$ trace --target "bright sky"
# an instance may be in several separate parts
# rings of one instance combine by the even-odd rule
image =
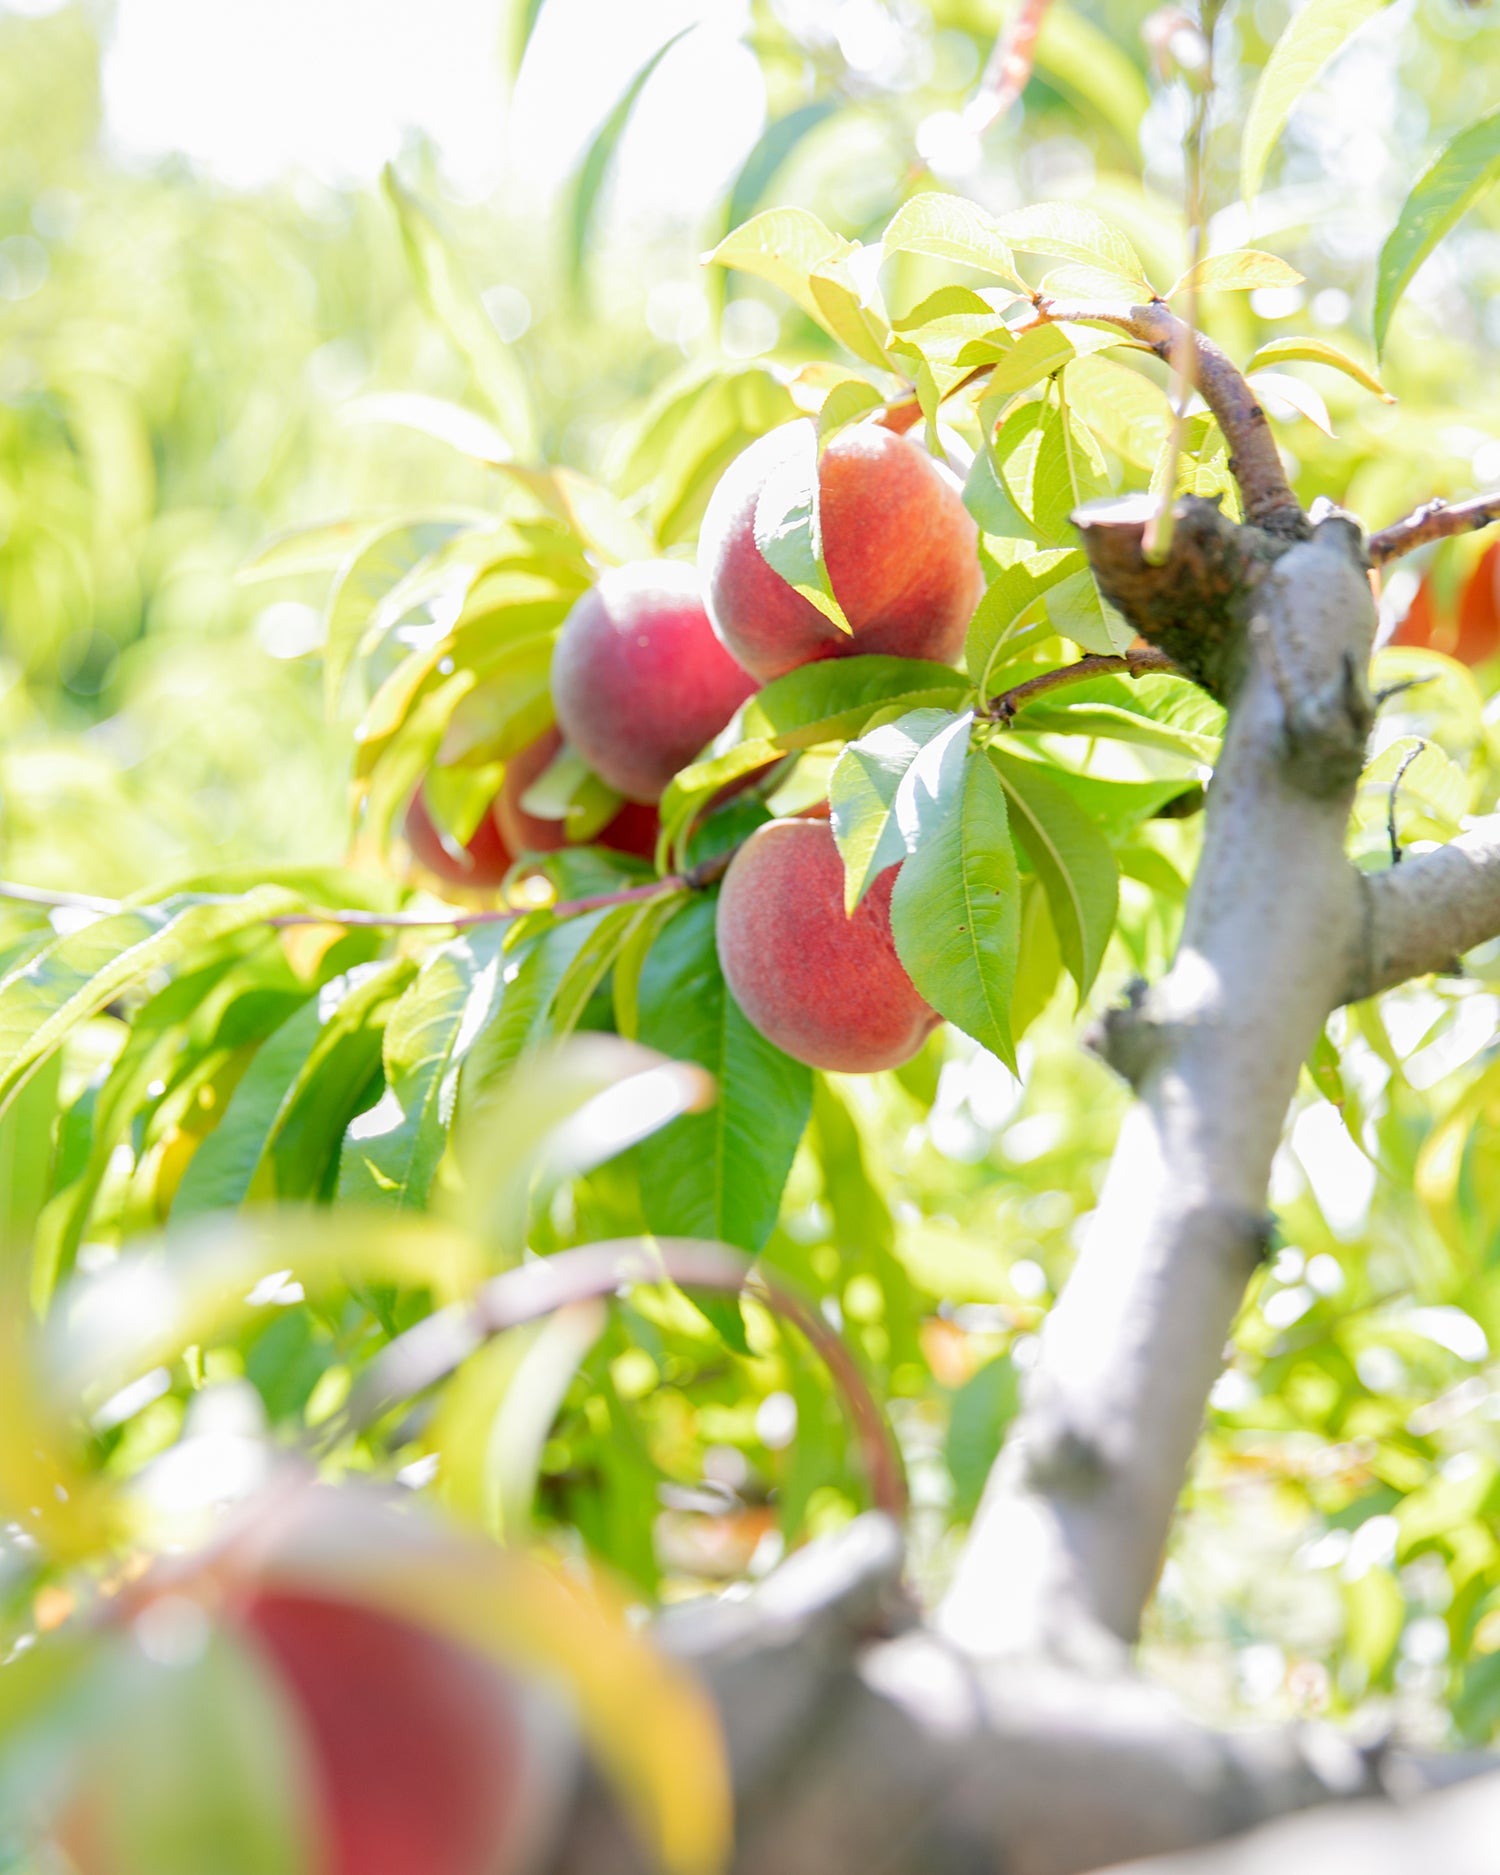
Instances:
[[[117,0],[116,25],[104,75],[110,134],[123,153],[147,156],[181,150],[233,185],[249,186],[298,169],[335,183],[369,179],[415,126],[432,135],[455,186],[478,196],[502,180],[545,194],[566,175],[633,72],[673,31],[697,26],[663,61],[619,158],[616,200],[624,213],[690,213],[713,198],[753,143],[764,118],[764,93],[754,59],[741,41],[749,0],[547,0],[510,110],[498,44],[506,0],[131,0]],[[43,10],[48,0],[18,0],[27,11]]]

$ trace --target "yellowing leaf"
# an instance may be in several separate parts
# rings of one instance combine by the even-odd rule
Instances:
[[[1256,249],[1237,249],[1201,260],[1180,277],[1166,297],[1171,300],[1186,290],[1213,291],[1252,290],[1262,288],[1283,288],[1300,284],[1305,277],[1278,257]]]
[[[1272,341],[1258,349],[1246,368],[1251,371],[1288,362],[1306,362],[1322,364],[1341,372],[1388,403],[1396,401],[1373,372],[1327,341],[1314,338],[1288,337]]]

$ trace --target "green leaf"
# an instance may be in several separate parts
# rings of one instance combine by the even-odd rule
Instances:
[[[616,1030],[621,1037],[631,1041],[639,1038],[639,981],[647,956],[664,926],[683,906],[685,899],[682,892],[665,892],[636,908],[637,914],[622,943],[615,960],[612,987]]]
[[[1086,566],[1062,579],[1048,591],[1045,602],[1051,624],[1058,635],[1075,641],[1086,651],[1108,655],[1123,651],[1135,638],[1134,627],[1104,601],[1091,570]]]
[[[1271,341],[1257,350],[1246,367],[1247,372],[1287,362],[1301,361],[1322,364],[1341,372],[1388,403],[1396,401],[1373,372],[1328,342],[1314,338],[1289,337]]]
[[[1019,1375],[1009,1356],[1002,1354],[984,1364],[958,1389],[952,1401],[944,1457],[954,1485],[953,1515],[962,1521],[973,1517],[1009,1424],[1020,1407]]]
[[[1042,549],[1028,554],[1002,569],[986,590],[969,625],[965,651],[966,664],[987,701],[997,657],[1009,636],[1011,626],[1025,615],[1046,592],[1087,565],[1080,548]]]
[[[1344,43],[1384,5],[1386,0],[1308,0],[1283,31],[1261,75],[1245,121],[1241,145],[1241,194],[1250,203],[1261,187],[1268,158],[1296,102]]]
[[[1054,325],[1044,325],[1022,335],[996,364],[987,381],[986,397],[1008,397],[1054,374],[1077,356],[1076,348],[1066,334]]]
[[[898,356],[961,370],[1008,354],[1015,344],[998,311],[973,288],[948,285],[929,295],[901,319],[895,321],[886,342],[888,350]]]
[[[835,596],[824,557],[820,519],[819,437],[812,423],[795,426],[798,446],[778,465],[759,492],[754,519],[755,546],[772,569],[847,636],[852,630]]]
[[[642,1197],[650,1227],[660,1234],[717,1238],[755,1253],[763,1247],[776,1222],[781,1195],[811,1109],[812,1073],[761,1036],[743,1015],[722,980],[715,943],[716,898],[704,896],[687,905],[661,932],[643,969],[640,984],[640,1040],[678,1058],[695,1061],[715,1076],[719,1097],[706,1113],[683,1117],[638,1148]]]
[[[151,1665],[139,1653],[115,1666],[117,1708],[86,1748],[84,1777],[91,1829],[107,1844],[109,1865],[170,1875],[303,1875],[315,1866],[317,1797],[300,1747],[299,1723],[274,1673],[252,1648],[211,1632],[202,1655],[186,1664]],[[210,1620],[183,1602],[159,1601],[164,1619],[176,1605],[183,1619]]]
[[[404,516],[385,524],[372,535],[363,536],[337,572],[325,610],[324,641],[325,706],[331,718],[342,711],[350,666],[381,601],[425,555],[460,532],[462,523],[435,518]]]
[[[530,41],[546,0],[506,0],[502,43],[506,49],[509,74],[513,83],[518,76]]]
[[[1134,679],[1106,676],[1024,705],[1016,717],[1013,731],[1075,734],[1124,740],[1174,753],[1200,765],[1217,760],[1224,718],[1222,710],[1189,680],[1169,675],[1155,675]]]
[[[1110,847],[1093,823],[1040,764],[1013,759],[994,747],[988,751],[1008,798],[1010,826],[1043,883],[1065,966],[1077,985],[1080,1003],[1093,985],[1114,926],[1118,900],[1118,871]]]
[[[917,847],[898,872],[892,899],[892,928],[898,955],[921,995],[941,1014],[1015,1070],[1009,1013],[1020,935],[1020,881],[1008,825],[1005,793],[993,765],[982,755],[969,755],[962,765],[943,763]],[[923,753],[924,758],[947,753],[934,742]],[[903,786],[910,784],[920,765],[915,763]]]
[[[246,1198],[279,1113],[317,1041],[320,1026],[318,1000],[310,999],[261,1045],[236,1088],[218,1125],[197,1149],[186,1170],[172,1205],[172,1220],[179,1222],[218,1210],[237,1207]]]
[[[842,257],[823,263],[809,275],[809,289],[816,311],[817,322],[857,358],[882,368],[890,367],[882,341],[888,323],[882,306],[877,305],[869,311],[848,267]]]
[[[590,144],[575,179],[569,211],[566,255],[569,277],[576,291],[583,282],[587,255],[592,243],[595,217],[600,195],[616,150],[643,89],[667,53],[693,28],[690,24],[669,37],[636,71]]]
[[[820,325],[825,318],[814,296],[810,279],[815,270],[829,261],[840,259],[853,251],[852,244],[835,234],[811,211],[792,207],[765,210],[734,230],[705,257],[708,262],[750,273],[778,287]]]
[[[559,981],[551,1010],[554,1035],[567,1036],[576,1027],[593,995],[603,982],[631,929],[647,907],[629,902],[608,908],[570,962]]]
[[[1050,761],[1044,766],[1048,782],[1068,795],[1112,847],[1121,842],[1145,822],[1155,817],[1164,806],[1198,785],[1180,776],[1144,781],[1116,780],[1063,768]],[[1006,762],[1011,765],[1028,758],[1018,747],[1006,751]]]
[[[1093,356],[1079,358],[1068,366],[1065,383],[1068,406],[1105,445],[1130,464],[1149,472],[1155,465],[1168,438],[1172,422],[1171,404],[1165,392],[1139,371],[1113,359]]]
[[[11,1255],[30,1242],[52,1188],[55,1131],[58,1118],[61,1059],[55,1054],[32,1076],[0,1118],[0,1268]]]
[[[504,962],[504,988],[497,1013],[481,1031],[465,1064],[459,1095],[465,1111],[491,1096],[519,1058],[540,1046],[550,1034],[549,1020],[557,989],[570,966],[606,913],[601,910],[546,924],[538,934],[519,940]]]
[[[340,1200],[395,1206],[423,1206],[443,1152],[454,1112],[459,1071],[476,1034],[482,1029],[499,996],[503,923],[476,927],[443,945],[430,956],[390,1014],[384,1038],[385,1093],[375,1107],[351,1121],[345,1134],[338,1186]]]
[[[476,385],[517,459],[534,458],[537,448],[536,425],[526,375],[490,317],[451,246],[423,206],[402,183],[391,165],[383,173],[383,186],[396,214],[410,269],[429,310],[468,363]]]
[[[724,223],[727,228],[736,229],[752,215],[782,167],[798,144],[809,134],[841,108],[841,99],[820,99],[797,107],[769,123],[743,163],[730,190]]]
[[[817,420],[817,436],[819,448],[823,448],[837,432],[872,409],[881,406],[884,401],[879,390],[864,379],[850,378],[842,380],[833,386],[819,410]]]
[[[1170,300],[1191,289],[1203,292],[1232,291],[1291,287],[1302,283],[1305,277],[1278,257],[1256,249],[1236,249],[1201,260],[1182,274],[1165,297]]]
[[[829,795],[832,828],[845,868],[845,911],[850,917],[880,872],[906,858],[907,843],[896,817],[895,806],[900,782],[927,742],[955,721],[950,712],[932,709],[913,711],[849,744],[840,754],[830,774]]]
[[[1097,212],[1076,202],[1041,203],[1003,215],[996,224],[999,235],[1013,249],[1081,264],[1106,276],[1119,289],[1148,300],[1153,294],[1138,255],[1123,233]]]
[[[56,941],[0,983],[0,1111],[34,1070],[82,1022],[155,971],[175,969],[189,956],[272,916],[302,909],[300,894],[265,886],[232,901],[203,903],[178,898],[108,916]]]
[[[1073,545],[1075,536],[1070,517],[1075,507],[1108,492],[1105,464],[1096,443],[1084,425],[1049,401],[1023,403],[1006,419],[992,445],[993,457],[1008,494],[1038,533],[1049,543]]]
[[[342,422],[353,424],[379,422],[415,430],[445,444],[476,461],[493,467],[511,461],[514,451],[498,427],[479,414],[449,400],[413,391],[371,394],[353,399],[339,407],[339,415]]]
[[[1012,250],[993,217],[964,197],[938,192],[926,192],[913,196],[901,206],[885,231],[883,243],[886,252],[908,251],[964,264],[1002,279],[1023,292],[1026,288],[1014,266]]]
[[[387,1014],[417,971],[414,958],[400,957],[358,969],[321,991],[322,1026],[304,1067],[281,1106],[271,1127],[250,1196],[287,1202],[319,1198],[337,1159],[344,1130],[381,1064],[383,1031]]]
[[[1415,185],[1381,251],[1378,265],[1374,315],[1374,334],[1378,356],[1383,351],[1392,313],[1409,283],[1424,260],[1484,190],[1500,176],[1500,109],[1496,109],[1463,130],[1447,145]]]
[[[342,520],[283,530],[267,538],[236,570],[236,581],[246,583],[298,577],[311,573],[335,571],[382,525],[372,517],[353,516]]]
[[[771,681],[747,701],[740,716],[740,734],[745,741],[763,739],[786,751],[857,734],[875,709],[902,701],[913,708],[928,704],[941,705],[961,696],[967,687],[965,678],[950,667],[930,661],[874,655],[817,660]]]

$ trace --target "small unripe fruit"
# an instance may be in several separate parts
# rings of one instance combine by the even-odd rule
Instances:
[[[466,846],[449,850],[425,802],[424,789],[420,784],[408,803],[403,832],[414,858],[429,872],[445,883],[471,889],[491,890],[501,884],[514,858],[494,821],[493,807],[485,812]]]
[[[522,805],[522,797],[553,760],[562,744],[562,735],[554,728],[523,749],[507,765],[503,784],[492,811],[503,842],[517,852],[548,853],[568,845],[564,821],[529,814]],[[647,859],[654,858],[660,822],[656,807],[627,801],[590,843]]]
[[[655,802],[678,770],[696,758],[756,687],[755,680],[730,655],[711,627],[693,567],[679,562],[657,561],[611,569],[573,606],[559,636],[552,664],[552,692],[562,734],[604,781],[632,802]]]
[[[857,1074],[898,1066],[912,1057],[941,1019],[920,996],[897,957],[890,922],[890,900],[898,866],[879,874],[851,918],[844,914],[844,867],[826,819],[772,821],[756,830],[735,855],[722,884],[716,926],[719,958],[728,987],[751,1024],[789,1055],[816,1068]]]
[[[953,663],[961,654],[969,621],[984,589],[977,553],[978,531],[952,474],[915,442],[876,424],[861,424],[838,433],[823,454],[818,477],[823,551],[829,579],[852,632],[843,633],[766,562],[755,541],[756,506],[767,483],[803,451],[811,462],[810,423],[800,419],[759,438],[729,467],[709,503],[700,535],[700,574],[713,627],[737,660],[764,681],[821,658],[876,653]]]

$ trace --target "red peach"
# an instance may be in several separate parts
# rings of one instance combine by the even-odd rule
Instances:
[[[793,1057],[817,1068],[854,1073],[895,1067],[912,1057],[941,1018],[921,998],[897,957],[890,922],[890,900],[898,866],[880,872],[851,919],[844,912],[844,867],[827,820],[798,819],[769,822],[756,830],[735,855],[722,885],[716,924],[718,952],[726,982],[744,1014],[761,1033]]]
[[[555,727],[519,752],[507,765],[502,787],[492,809],[501,839],[516,852],[547,853],[568,845],[562,821],[529,814],[521,804],[522,796],[552,761],[563,741],[560,733]],[[660,822],[656,806],[627,801],[592,841],[619,852],[649,859],[654,857]]]
[[[680,562],[658,561],[610,569],[572,608],[559,636],[551,667],[553,696],[562,733],[601,777],[629,801],[655,802],[677,771],[695,758],[757,686],[754,679],[728,653],[710,625],[693,568]]]
[[[757,500],[773,475],[784,474],[800,450],[811,454],[810,422],[798,419],[758,439],[729,467],[710,500],[701,531],[699,567],[713,628],[738,661],[764,681],[816,659],[873,652],[953,663],[962,653],[966,628],[983,590],[976,524],[966,509],[956,479],[914,441],[873,423],[857,425],[836,435],[821,458],[819,488],[823,550],[831,584],[852,631],[845,635],[767,563],[755,542]]]
[[[403,832],[414,858],[428,871],[447,884],[476,889],[493,889],[503,881],[514,858],[496,825],[492,807],[485,812],[466,846],[449,850],[426,804],[424,787],[420,784],[408,803]]]
[[[411,1624],[370,1608],[315,1594],[277,1591],[259,1593],[245,1611],[246,1626],[290,1691],[308,1736],[327,1846],[325,1875],[489,1875],[512,1864],[505,1845],[514,1843],[523,1802],[523,1740],[501,1675],[481,1659]]]

